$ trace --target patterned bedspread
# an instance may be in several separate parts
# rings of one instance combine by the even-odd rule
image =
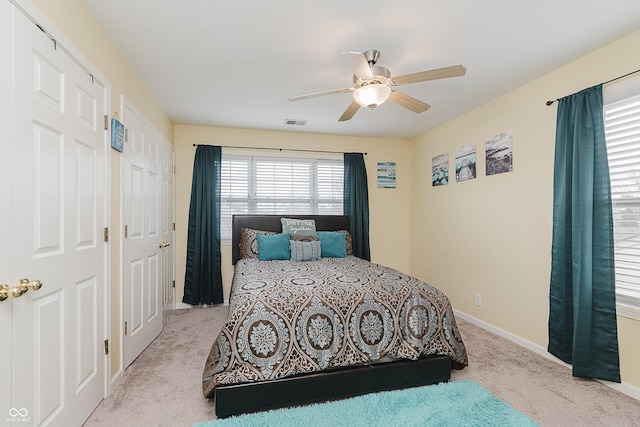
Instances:
[[[203,372],[203,393],[212,398],[216,385],[261,381],[334,368],[374,362],[383,357],[414,359],[427,355],[449,355],[455,368],[467,366],[467,353],[458,330],[449,300],[441,291],[415,278],[353,256],[345,258],[323,258],[318,261],[299,262],[291,261],[259,261],[255,259],[240,259],[236,265],[232,286],[228,321],[213,344]]]

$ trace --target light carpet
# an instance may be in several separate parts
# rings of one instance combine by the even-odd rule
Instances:
[[[369,394],[347,399],[304,406],[242,415],[195,424],[194,427],[264,427],[303,426],[307,427],[324,426],[538,426],[533,420],[519,412],[484,388],[473,381],[465,380],[434,385]]]
[[[640,427],[640,401],[596,381],[572,377],[570,369],[488,331],[460,317],[457,322],[469,354],[469,367],[451,372],[451,381],[471,380],[481,385],[499,398],[545,427],[576,427],[591,426]],[[175,310],[161,334],[126,370],[118,384],[113,387],[112,394],[102,402],[83,426],[86,427],[190,427],[195,423],[215,418],[215,399],[204,399],[202,392],[202,373],[205,360],[213,341],[223,327],[228,315],[228,306]]]

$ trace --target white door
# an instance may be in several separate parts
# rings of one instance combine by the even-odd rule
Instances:
[[[175,226],[174,203],[175,189],[174,185],[175,161],[173,146],[168,141],[163,140],[162,146],[163,168],[163,201],[162,241],[163,249],[162,253],[163,259],[162,294],[163,298],[162,301],[163,307],[162,309],[163,329],[175,307],[175,274],[174,270],[175,260],[174,240]]]
[[[123,152],[123,220],[124,228],[123,251],[123,313],[125,325],[125,332],[123,342],[124,364],[125,369],[162,331],[162,250],[162,162],[160,144],[156,135],[151,132],[142,115],[125,100],[123,110],[123,120],[127,135]]]
[[[0,54],[2,61],[0,67],[0,118],[0,129],[4,129],[5,137],[0,139],[0,202],[5,208],[0,210],[0,285],[12,286],[12,250],[11,225],[12,211],[6,207],[12,205],[11,200],[12,180],[13,174],[11,156],[12,137],[11,133],[12,125],[12,83],[13,78],[10,58],[12,54],[13,36],[11,31],[12,25],[12,8],[8,2],[0,0]],[[8,345],[12,340],[12,300],[0,301],[0,324],[3,330],[0,347],[0,360],[11,366],[12,345]],[[12,413],[11,398],[11,374],[10,369],[0,369],[0,424]]]
[[[2,269],[2,281],[12,286],[21,278],[42,280],[42,288],[2,302],[1,310],[11,311],[11,357],[3,362],[10,367],[10,408],[1,417],[17,418],[19,423],[69,426],[82,424],[104,396],[106,360],[104,349],[105,330],[107,245],[103,240],[103,229],[107,225],[105,203],[107,133],[104,128],[104,115],[108,112],[106,91],[18,10],[11,6],[13,25],[13,119],[11,137],[1,139],[3,158],[10,157],[12,166],[9,206],[12,215],[8,221],[10,232],[11,263],[8,270]],[[3,27],[2,35],[9,34],[11,27]]]

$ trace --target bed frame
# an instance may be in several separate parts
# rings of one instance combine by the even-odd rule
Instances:
[[[413,361],[403,360],[336,369],[275,380],[242,384],[220,385],[215,388],[215,411],[218,419],[239,414],[345,398],[368,393],[433,384],[449,381],[452,366],[450,356],[431,356]],[[234,215],[232,222],[232,260],[234,265],[239,257],[240,229],[245,228],[281,232],[281,217],[315,220],[317,231],[349,230],[348,216],[332,215],[315,216],[311,215]]]

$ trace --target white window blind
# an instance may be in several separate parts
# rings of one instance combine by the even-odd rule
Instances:
[[[225,236],[231,236],[231,216],[234,214],[245,214],[249,212],[250,176],[250,159],[244,158],[230,158],[223,155],[221,177],[221,236],[222,240],[230,238]]]
[[[343,210],[344,169],[343,162],[317,162],[316,182],[318,198],[317,203],[317,213],[320,214],[342,214]]]
[[[635,88],[626,82],[626,88],[610,91],[608,96],[605,88],[604,117],[611,185],[614,228],[616,294],[618,314],[640,320],[640,78]]]
[[[221,239],[231,240],[231,220],[233,214],[334,214],[341,215],[343,211],[343,160],[300,158],[277,158],[254,156],[227,155],[223,154],[222,158],[221,189]]]

